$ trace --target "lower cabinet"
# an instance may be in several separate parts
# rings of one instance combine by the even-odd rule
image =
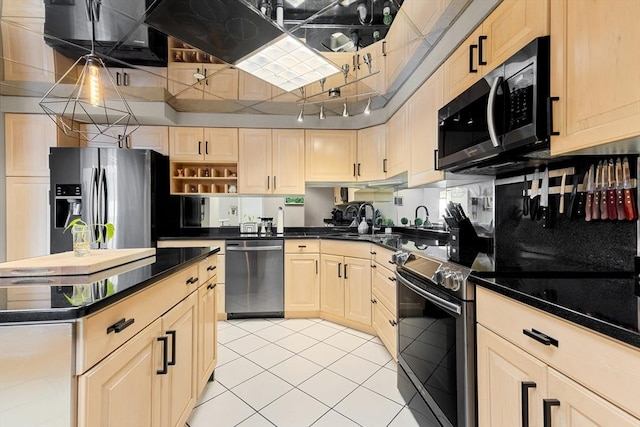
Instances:
[[[385,346],[394,360],[397,362],[397,324],[396,315],[394,314],[382,303],[380,298],[374,292],[371,299],[372,307],[372,320],[373,328],[379,338]]]
[[[216,278],[215,276],[198,289],[198,321],[197,386],[197,396],[201,393],[209,379],[215,367],[217,360],[217,301]]]
[[[397,362],[397,318],[396,295],[396,283],[395,272],[385,267],[394,263],[391,260],[391,256],[394,252],[390,250],[379,247],[375,247],[372,251],[372,261],[371,265],[372,275],[372,296],[371,300],[372,308],[372,321],[374,330],[393,358]]]
[[[321,272],[320,297],[320,308],[321,316],[333,321],[342,321],[348,326],[361,327],[372,332],[371,293],[371,275],[370,244],[363,244],[347,242],[322,241],[322,253],[320,257]],[[335,255],[341,253],[351,255],[362,255],[362,258],[342,255]]]
[[[285,253],[285,290],[284,294],[285,312],[285,317],[297,317],[296,314],[305,317],[317,316],[320,308],[320,284],[319,253],[314,253],[295,254]]]
[[[554,427],[567,426],[640,427],[640,390],[639,371],[633,368],[640,362],[640,352],[634,348],[599,335],[481,288],[476,291],[477,317],[477,365],[478,427],[509,426],[535,426]]]
[[[93,366],[78,376],[78,427],[136,427],[143,426],[184,427],[198,397],[216,365],[217,326],[215,273],[196,290],[190,293],[179,302]],[[172,281],[163,281],[159,286],[165,289],[175,285]],[[104,311],[119,311],[118,304]],[[192,273],[195,269],[187,267],[186,272]],[[138,316],[138,321],[144,321],[143,316]]]

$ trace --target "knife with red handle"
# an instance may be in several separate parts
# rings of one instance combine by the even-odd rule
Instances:
[[[628,159],[626,156],[623,160],[623,171],[624,179],[623,184],[624,190],[624,194],[625,212],[627,220],[633,220],[637,219],[637,212],[634,197],[630,174],[629,163]]]
[[[624,198],[623,182],[622,171],[622,162],[620,158],[616,158],[615,169],[616,193],[616,206],[617,216],[618,220],[625,220],[626,216]]]
[[[601,219],[605,220],[608,219],[607,202],[606,178],[607,166],[606,160],[603,162],[598,162],[596,177],[596,187],[594,199],[594,212],[592,215],[592,219]]]
[[[617,219],[616,198],[616,192],[614,186],[614,163],[612,159],[609,159],[607,169],[607,173],[608,187],[606,191],[607,195],[606,203],[608,212],[608,217],[611,221]]]
[[[592,217],[592,210],[594,191],[594,178],[593,176],[594,172],[594,168],[593,163],[588,170],[587,179],[587,190],[586,188],[587,193],[585,207],[585,221],[591,221]]]

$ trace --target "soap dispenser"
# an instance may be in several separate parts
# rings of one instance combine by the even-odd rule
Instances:
[[[365,218],[363,217],[359,225],[358,226],[358,233],[361,234],[366,234],[368,231],[369,226],[368,225]]]

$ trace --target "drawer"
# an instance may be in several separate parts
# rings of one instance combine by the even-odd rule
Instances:
[[[321,240],[321,250],[322,254],[328,254],[366,259],[370,259],[371,243],[366,242],[350,242],[334,240]]]
[[[297,254],[308,253],[318,253],[320,250],[320,239],[291,239],[289,240],[285,240],[285,253]]]
[[[608,400],[636,416],[640,416],[640,368],[640,350],[554,316],[505,297],[478,286],[476,293],[476,306],[478,323],[507,339],[527,352]],[[558,346],[542,344],[524,334],[523,330],[535,329],[557,340]]]
[[[374,329],[385,346],[395,361],[397,361],[397,323],[396,316],[389,311],[385,306],[386,305],[380,303],[380,296],[373,293],[373,299],[379,302],[373,304],[373,325]]]
[[[191,278],[198,278],[198,264],[194,264],[175,274],[96,313],[81,319],[78,328],[78,346],[76,370],[77,375],[83,373],[116,349],[195,290],[198,282],[186,285],[186,281]],[[124,318],[126,322],[134,321],[119,331],[111,329]]]
[[[390,250],[374,244],[371,249],[371,259],[389,269],[395,270],[395,264],[392,260],[392,256],[394,253],[394,251]]]
[[[200,262],[198,266],[198,274],[200,279],[198,283],[199,286],[203,285],[206,282],[213,277],[217,276],[217,271],[218,267],[217,262],[217,255],[213,255],[209,256]]]
[[[388,310],[395,316],[397,311],[396,306],[396,284],[395,271],[392,271],[386,268],[382,265],[378,263],[373,263],[373,276],[372,291],[378,296],[378,300],[385,305]]]

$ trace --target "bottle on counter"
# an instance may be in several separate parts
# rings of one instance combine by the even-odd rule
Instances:
[[[277,214],[277,234],[283,234],[284,230],[284,215],[283,208],[279,206]]]

